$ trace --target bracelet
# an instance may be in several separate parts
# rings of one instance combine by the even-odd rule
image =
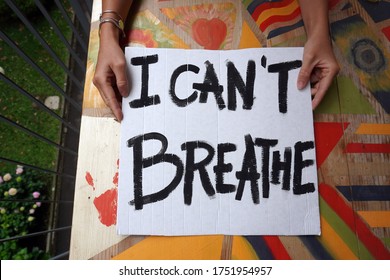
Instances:
[[[105,23],[111,23],[115,25],[121,32],[123,37],[126,37],[124,30],[124,24],[122,20],[123,19],[116,20],[118,19],[110,18],[102,18],[102,16],[100,16],[99,22],[100,20],[99,27],[99,36],[100,34],[101,25]]]
[[[101,15],[100,13],[100,17],[101,19],[102,15],[107,13],[114,14],[121,20],[123,21],[123,19],[118,12],[117,12],[113,10],[104,10],[106,11],[102,11]]]

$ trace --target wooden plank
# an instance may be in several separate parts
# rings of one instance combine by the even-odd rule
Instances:
[[[115,226],[116,220],[116,210],[115,206],[109,197],[105,198],[104,195],[107,191],[115,190],[116,186],[113,180],[117,170],[117,163],[119,152],[119,124],[111,118],[100,118],[83,116],[81,126],[77,172],[72,226],[70,256],[71,259],[89,259],[107,248],[121,241],[126,237],[117,235]],[[105,203],[96,203],[102,199]],[[103,205],[103,209],[97,207]]]

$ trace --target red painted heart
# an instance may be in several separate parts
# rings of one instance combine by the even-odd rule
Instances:
[[[192,31],[194,40],[200,45],[206,49],[215,50],[220,48],[227,35],[227,27],[225,23],[221,20],[217,18],[212,18],[214,19],[209,20],[201,18],[195,21],[192,26]]]

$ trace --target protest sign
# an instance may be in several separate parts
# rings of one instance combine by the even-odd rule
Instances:
[[[310,89],[298,90],[296,84],[297,76],[302,63],[303,48],[270,48],[221,51],[133,48],[126,48],[126,56],[130,85],[130,96],[123,99],[124,119],[121,124],[121,142],[118,199],[118,218],[117,229],[119,234],[166,235],[195,235],[218,234],[241,235],[303,235],[320,233],[317,174]]]

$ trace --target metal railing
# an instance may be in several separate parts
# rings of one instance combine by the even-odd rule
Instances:
[[[93,0],[85,0],[81,1],[65,0],[46,1],[40,0],[21,1],[1,0],[0,7],[7,16],[0,20],[0,173],[0,186],[15,186],[16,191],[11,192],[11,188],[0,195],[0,204],[1,208],[0,223],[3,231],[0,237],[0,254],[7,249],[6,243],[15,241],[24,251],[24,257],[29,258],[34,257],[29,253],[36,244],[48,259],[67,259],[69,252],[78,143],[81,115],[82,97],[86,65],[91,12]],[[23,174],[8,176],[3,175],[13,166],[34,171],[37,176],[46,182],[44,193],[40,198],[33,197],[17,199],[15,193],[27,193],[27,187],[23,183]],[[15,215],[28,210],[22,205],[30,205],[45,205],[40,221],[33,216],[30,220],[36,223],[32,231],[17,232],[12,216],[6,212],[12,208]],[[14,227],[12,236],[7,235],[4,228]],[[48,98],[60,103],[52,105]],[[39,143],[26,148],[30,142]],[[28,187],[33,186],[36,182],[28,182]],[[34,208],[30,208],[30,215],[35,212]],[[29,39],[27,43],[23,41],[24,36]],[[10,137],[11,131],[16,137]],[[15,204],[20,208],[15,210]]]

